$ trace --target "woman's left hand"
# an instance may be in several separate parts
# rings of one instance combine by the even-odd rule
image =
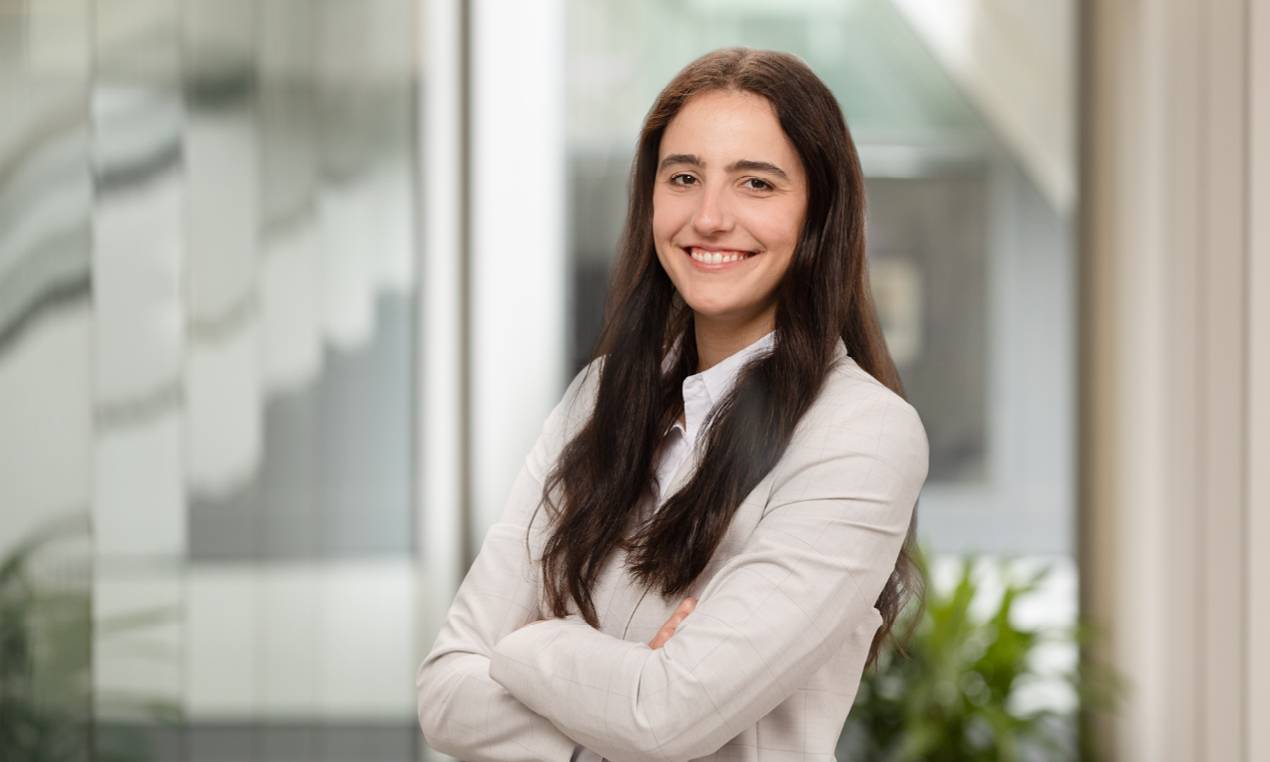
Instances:
[[[653,650],[660,648],[671,638],[681,623],[692,611],[695,607],[697,600],[693,597],[686,597],[679,605],[648,645]]]

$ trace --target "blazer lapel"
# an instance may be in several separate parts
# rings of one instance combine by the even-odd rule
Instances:
[[[617,550],[621,557],[621,562],[615,572],[616,576],[614,582],[616,586],[607,609],[606,624],[617,637],[625,638],[633,616],[649,592],[647,588],[638,584],[629,576],[624,567],[626,551]],[[699,455],[694,447],[672,477],[666,491],[667,498],[678,492],[694,473],[699,462]],[[646,520],[651,518],[656,508],[656,497],[651,490],[648,490],[641,508],[641,517]]]
[[[698,447],[689,448],[689,453],[670,480],[665,493],[668,499],[679,491],[695,472],[699,461]]]

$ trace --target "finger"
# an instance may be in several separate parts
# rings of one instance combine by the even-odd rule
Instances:
[[[695,609],[695,600],[691,598],[687,598],[682,602],[668,621],[668,623],[673,622],[676,627],[681,622]]]
[[[696,606],[696,598],[688,597],[681,602],[668,620],[649,643],[650,648],[657,649],[666,642],[674,633],[679,625]]]
[[[656,637],[663,643],[675,634],[678,627],[691,612],[695,605],[695,601],[691,599],[687,599],[679,605],[679,606],[659,631]]]
[[[681,619],[678,615],[673,615],[657,632],[654,639],[663,643],[670,638],[674,634]]]
[[[659,648],[673,635],[674,629],[663,625],[663,628],[657,632],[650,644],[650,648],[654,649]]]

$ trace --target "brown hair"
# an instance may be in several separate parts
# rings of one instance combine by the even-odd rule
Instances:
[[[783,52],[730,48],[709,53],[688,64],[661,92],[644,120],[630,177],[628,212],[606,306],[605,321],[592,356],[603,361],[592,417],[565,447],[545,481],[542,499],[561,486],[564,508],[552,505],[553,529],[542,552],[544,603],[552,616],[563,617],[570,597],[588,624],[599,627],[591,591],[606,559],[619,545],[629,550],[626,565],[634,579],[668,597],[683,594],[706,566],[742,500],[782,457],[798,421],[819,393],[841,338],[858,365],[903,398],[903,388],[879,326],[870,294],[866,264],[864,179],[857,152],[841,111],[832,93],[801,59]],[[644,491],[652,486],[655,452],[664,433],[682,410],[681,383],[698,366],[692,315],[657,259],[652,236],[652,197],[661,139],[667,125],[692,96],[714,90],[740,90],[767,98],[802,162],[808,182],[807,214],[792,260],[778,290],[774,349],[745,365],[731,393],[716,406],[707,421],[702,467],[629,540],[624,538]],[[867,663],[872,664],[902,607],[915,594],[921,607],[924,585],[915,550],[916,514],[897,563],[876,604],[884,620],[873,641]],[[667,374],[661,371],[668,349],[680,336],[682,350]]]

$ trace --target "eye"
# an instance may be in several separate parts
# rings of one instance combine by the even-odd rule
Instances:
[[[748,183],[757,183],[759,186],[748,186],[753,190],[759,190],[764,191],[773,190],[773,186],[766,181],[759,178],[751,177],[753,178],[748,178],[743,182]]]
[[[669,180],[670,184],[675,185],[688,185],[692,182],[678,182],[679,178],[684,178],[688,181],[695,182],[696,179],[693,175],[685,173],[681,173],[670,176]]]

